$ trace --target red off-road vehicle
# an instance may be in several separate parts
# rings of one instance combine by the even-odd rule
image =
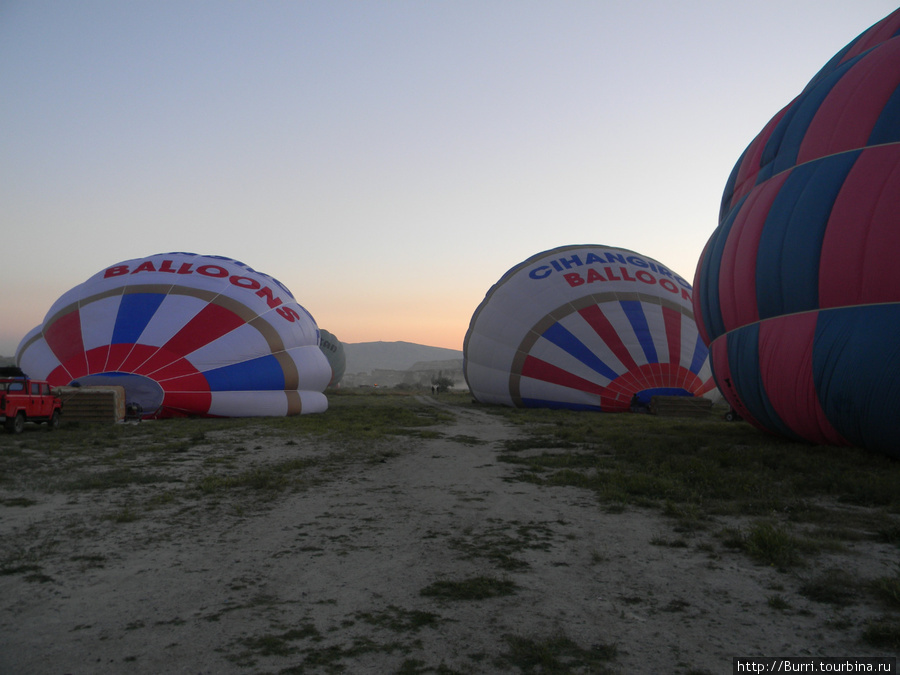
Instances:
[[[47,423],[49,430],[58,428],[62,406],[60,398],[52,393],[48,382],[29,379],[19,368],[0,368],[0,419],[9,433],[21,433],[27,421]]]

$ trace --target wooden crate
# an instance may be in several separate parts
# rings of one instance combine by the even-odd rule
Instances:
[[[700,417],[709,416],[712,412],[712,401],[702,397],[680,396],[652,396],[650,406],[650,413],[662,416],[677,416]]]
[[[62,416],[63,421],[95,422],[100,423],[114,423],[121,422],[125,416],[125,389],[120,386],[84,386],[82,387],[60,387],[55,390],[63,401]]]

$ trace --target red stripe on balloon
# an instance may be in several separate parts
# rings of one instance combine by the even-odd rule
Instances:
[[[245,323],[240,317],[230,310],[215,304],[209,304],[199,312],[146,362],[140,366],[141,373],[156,376],[156,372],[170,365],[174,359],[183,357],[212,342]]]
[[[841,59],[841,63],[845,62],[882,43],[892,39],[895,34],[900,30],[900,10],[897,10],[892,13],[865,31]]]
[[[813,374],[811,346],[814,342],[818,311],[774,318],[761,323],[759,333],[759,373],[768,399],[780,419],[792,430],[800,436],[816,443],[839,445],[848,445],[847,441],[837,432],[827,419],[818,399]]]
[[[775,115],[751,143],[745,151],[740,163],[732,194],[727,204],[723,202],[720,218],[736,204],[755,187],[758,175],[763,164],[763,154],[770,138],[775,129],[790,107],[790,103]]]
[[[896,253],[900,248],[900,230],[896,217],[900,210],[900,147],[891,145],[870,148],[862,152],[846,179],[832,209],[821,250],[819,280],[819,307],[823,308],[900,301],[900,287],[896,282]]]
[[[609,348],[627,370],[631,370],[637,367],[633,358],[617,332],[598,305],[592,305],[578,311],[579,313]]]
[[[680,364],[681,354],[682,313],[668,307],[663,307],[662,310],[665,328],[665,333],[668,345],[669,362],[676,364]]]
[[[87,362],[85,358],[79,311],[76,309],[59,317],[49,326],[45,328],[43,336],[51,351],[68,372],[70,381],[88,373]]]
[[[900,40],[895,40],[881,46],[865,56],[840,78],[819,106],[805,134],[798,153],[797,164],[830,155],[866,146],[873,128],[886,104],[900,84],[900,71],[895,67],[900,59]]]
[[[783,184],[791,172],[785,172],[767,181],[753,192],[744,203],[734,221],[722,253],[719,274],[719,304],[725,329],[729,330],[759,321],[759,313],[756,292],[756,265],[759,242],[769,211]]]
[[[522,371],[522,376],[531,378],[569,388],[596,394],[600,394],[602,387],[597,384],[580,377],[547,362],[532,356],[528,356],[523,364]]]

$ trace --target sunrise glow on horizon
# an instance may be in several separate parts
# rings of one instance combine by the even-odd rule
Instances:
[[[344,342],[403,341],[461,350],[474,311],[503,273],[541,251],[572,244],[614,245],[656,259],[691,282],[703,246],[715,227],[724,183],[745,146],[839,48],[897,7],[883,0],[842,3],[764,1],[748,7],[714,2],[623,4],[489,1],[449,3],[248,2],[56,3],[40,0],[0,6],[0,123],[6,132],[0,140],[0,196],[7,255],[0,273],[7,294],[0,334],[0,355],[12,357],[18,344],[63,293],[111,264],[171,250],[231,257],[280,280],[323,328]]]

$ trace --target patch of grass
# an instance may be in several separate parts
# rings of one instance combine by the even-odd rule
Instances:
[[[107,490],[134,485],[148,485],[168,482],[170,478],[163,474],[134,471],[128,468],[123,468],[82,475],[62,484],[61,489],[65,491],[72,491]]]
[[[289,630],[279,634],[270,634],[242,639],[241,641],[252,653],[263,656],[286,656],[297,652],[298,648],[294,643],[298,641],[319,638],[319,632],[313,624],[307,624],[298,628]]]
[[[563,675],[582,672],[595,674],[612,673],[607,664],[617,656],[617,648],[613,645],[594,645],[586,650],[564,635],[558,635],[546,638],[508,636],[504,637],[508,649],[495,662],[497,666],[518,668],[520,672],[528,674],[537,673],[544,675]]]
[[[896,609],[900,609],[900,573],[893,576],[880,577],[869,582],[869,589],[877,599],[885,605]]]
[[[856,602],[859,598],[859,584],[853,576],[845,570],[836,568],[831,568],[802,583],[799,590],[802,595],[816,602],[828,604],[838,607],[848,606]]]
[[[772,566],[784,570],[803,565],[805,561],[805,556],[818,550],[814,542],[794,535],[783,525],[764,520],[755,522],[746,530],[725,529],[720,535],[726,546],[744,551],[758,563]]]
[[[767,598],[767,604],[771,609],[782,612],[789,610],[791,607],[790,603],[781,595],[774,595]]]
[[[381,627],[396,632],[416,632],[424,627],[434,627],[441,621],[440,616],[434,613],[417,610],[405,610],[390,604],[385,610],[372,612],[359,612],[355,614],[356,618],[376,627]]]
[[[871,646],[882,649],[891,650],[900,650],[900,618],[893,616],[883,616],[878,619],[867,622],[861,636],[863,641]]]
[[[488,576],[477,576],[457,581],[442,580],[434,582],[421,590],[419,595],[445,600],[459,601],[480,600],[511,595],[518,591],[518,586],[509,579],[499,579]]]
[[[519,571],[529,568],[528,563],[515,556],[526,550],[549,550],[554,536],[552,530],[544,524],[534,522],[522,523],[515,521],[506,522],[495,519],[489,519],[490,526],[482,530],[477,530],[471,527],[464,529],[463,536],[450,539],[450,546],[464,553],[467,558],[482,558],[490,561],[497,567],[506,571]]]
[[[0,500],[0,505],[8,507],[25,507],[38,504],[35,500],[23,497],[14,497],[12,498],[7,498]]]

